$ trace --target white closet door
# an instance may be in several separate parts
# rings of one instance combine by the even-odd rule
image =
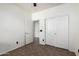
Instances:
[[[50,18],[46,20],[46,44],[58,47],[68,49],[68,16],[59,16],[61,17]]]

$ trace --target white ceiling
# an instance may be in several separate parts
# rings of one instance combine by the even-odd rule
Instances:
[[[28,12],[32,12],[32,13],[44,10],[45,9],[57,6],[63,4],[61,3],[37,3],[37,6],[35,7],[34,8],[33,3],[18,3],[17,5],[22,8],[28,11]]]

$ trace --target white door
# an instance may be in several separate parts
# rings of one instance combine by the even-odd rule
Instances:
[[[68,16],[59,16],[61,17],[56,17],[47,19],[46,22],[46,44],[58,47],[68,49]]]

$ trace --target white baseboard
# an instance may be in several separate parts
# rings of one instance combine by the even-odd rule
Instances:
[[[70,50],[68,51],[74,52],[76,56],[79,56],[79,53],[75,50]]]
[[[0,55],[8,53],[10,51],[14,50],[23,46],[25,46],[23,45],[21,46],[17,46],[16,48],[10,49],[6,51],[0,53]]]
[[[77,52],[74,53],[76,54],[74,55],[79,56],[79,53]]]

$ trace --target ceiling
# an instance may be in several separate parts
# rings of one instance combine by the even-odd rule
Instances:
[[[63,3],[37,3],[37,6],[35,7],[34,8],[33,3],[18,3],[17,5],[21,8],[28,11],[28,12],[32,12],[33,13],[38,12],[44,10],[48,8],[54,7],[62,4]]]

